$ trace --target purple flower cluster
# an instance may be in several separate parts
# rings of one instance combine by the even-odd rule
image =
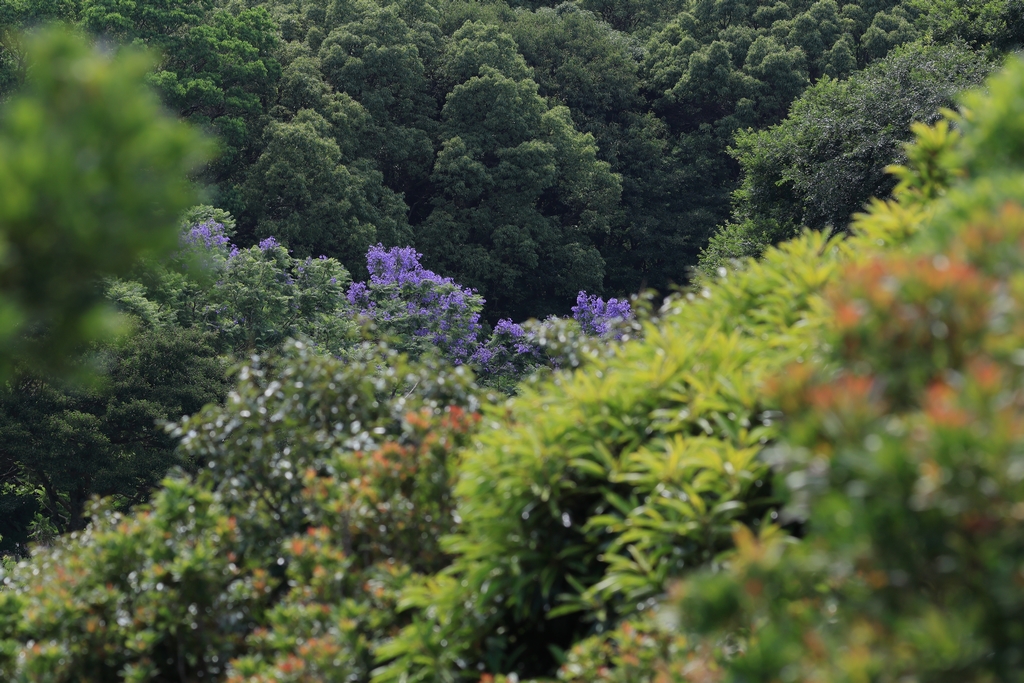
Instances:
[[[370,248],[367,254],[367,265],[370,275],[369,283],[352,283],[346,295],[351,304],[359,308],[361,314],[377,322],[408,333],[417,338],[426,338],[457,365],[470,360],[479,347],[480,315],[483,299],[472,290],[459,286],[450,278],[442,277],[420,265],[421,254],[411,247],[388,249],[379,244]]]
[[[495,326],[489,340],[478,347],[471,360],[485,375],[512,378],[517,381],[527,374],[534,367],[542,361],[542,355],[532,336],[525,331],[523,327],[509,319],[501,319]]]
[[[212,221],[202,223],[190,226],[186,232],[181,236],[181,244],[189,246],[200,245],[208,249],[214,249],[230,244],[230,239],[225,233],[223,224]]]
[[[455,284],[451,278],[444,278],[429,270],[422,267],[419,261],[422,255],[411,247],[398,247],[387,249],[380,244],[371,247],[367,253],[367,266],[370,273],[370,283],[378,285],[419,285],[426,282],[438,285],[451,285]]]
[[[213,221],[208,221],[190,226],[180,237],[183,246],[197,246],[213,251],[227,250],[227,260],[235,259],[241,251],[239,247],[231,243],[230,239],[227,235],[223,224]],[[271,236],[259,242],[258,247],[263,252],[267,252],[281,245],[275,237]],[[321,260],[327,258],[322,256]]]
[[[364,309],[369,308],[372,304],[369,298],[370,294],[366,283],[360,282],[353,282],[350,286],[346,296],[347,300],[354,306],[358,306]]]
[[[349,303],[362,315],[370,319],[408,346],[409,350],[422,349],[424,343],[434,347],[455,364],[471,363],[482,372],[503,382],[509,379],[516,381],[549,360],[542,340],[508,318],[499,320],[489,338],[481,339],[480,314],[484,301],[477,293],[423,267],[420,262],[421,255],[413,247],[386,248],[379,244],[367,252],[368,281],[353,283],[345,294]],[[605,300],[581,291],[572,312],[584,335],[601,337],[613,330],[614,321],[632,318],[632,312],[627,301],[615,299]]]
[[[279,242],[272,235],[263,240],[258,244],[259,249],[264,252],[268,251],[280,246]]]
[[[608,332],[610,323],[619,320],[629,320],[633,315],[628,301],[612,298],[606,302],[597,295],[588,296],[585,291],[579,291],[576,304],[572,309],[573,318],[580,324],[582,330],[588,335],[603,336]]]
[[[501,319],[496,325],[493,333],[497,336],[507,336],[517,354],[536,354],[535,346],[529,342],[525,331],[519,324],[515,323],[510,319]]]

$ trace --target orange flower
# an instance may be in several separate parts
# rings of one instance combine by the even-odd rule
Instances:
[[[970,415],[956,405],[957,399],[957,394],[956,390],[943,382],[935,382],[927,389],[925,400],[925,412],[932,421],[937,425],[955,428],[963,427],[970,423]]]

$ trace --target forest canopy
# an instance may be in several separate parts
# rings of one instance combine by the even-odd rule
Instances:
[[[820,83],[805,98],[845,111],[849,164],[870,175],[896,160],[912,121],[933,119],[959,89],[977,84],[992,59],[1019,43],[1021,27],[1014,1],[874,0],[856,3],[831,0],[615,2],[418,2],[307,0],[239,3],[207,0],[125,3],[108,0],[3,1],[0,16],[6,32],[0,51],[0,93],[13,93],[31,70],[17,30],[56,20],[74,24],[112,45],[147,46],[163,56],[148,80],[174,112],[218,138],[220,151],[201,173],[209,203],[230,212],[237,221],[236,239],[247,247],[273,235],[299,257],[328,255],[358,277],[370,245],[412,246],[424,254],[424,265],[478,291],[487,301],[485,320],[563,315],[578,289],[617,297],[686,283],[716,226],[747,221],[745,203],[763,174],[796,173],[754,168],[753,132],[779,124],[808,87]],[[838,226],[875,190],[888,191],[883,177],[873,177],[847,199],[813,200],[806,220]],[[855,122],[888,87],[912,88],[914,96],[890,98],[886,141]],[[765,206],[770,226],[753,229],[770,242],[792,234],[791,218]],[[903,45],[903,58],[860,72]],[[934,79],[937,64],[950,64],[950,80]],[[806,105],[791,116],[810,118],[815,105]],[[833,209],[812,207],[822,201],[841,202]]]

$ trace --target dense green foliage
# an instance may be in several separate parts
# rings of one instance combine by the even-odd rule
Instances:
[[[468,372],[407,365],[384,350],[366,347],[364,361],[339,362],[298,343],[275,367],[247,365],[224,407],[213,406],[180,424],[184,457],[202,467],[197,479],[169,479],[150,504],[126,519],[107,507],[89,511],[94,523],[86,532],[61,539],[32,561],[49,563],[60,576],[38,596],[61,596],[49,604],[73,618],[53,621],[56,612],[27,610],[27,593],[1,591],[4,643],[0,665],[7,680],[33,680],[44,673],[52,680],[161,680],[169,676],[223,675],[232,659],[248,652],[267,665],[319,632],[343,651],[344,667],[335,665],[339,681],[354,671],[364,680],[372,663],[369,642],[386,634],[393,620],[393,593],[411,571],[433,571],[440,565],[436,539],[451,528],[447,453],[460,444],[475,421],[467,416],[480,407]],[[14,657],[10,639],[43,637],[39,628],[51,629],[44,639],[59,643],[83,627],[93,634],[69,651],[61,644],[29,658]],[[297,619],[306,625],[263,634],[255,629]],[[324,627],[339,620],[348,624],[342,633]],[[19,614],[39,620],[35,625],[9,618]],[[81,544],[95,549],[91,557],[76,550]],[[238,663],[243,672],[255,664]],[[375,369],[387,361],[386,373]]]
[[[739,529],[740,547],[727,572],[691,581],[680,593],[683,625],[698,631],[738,634],[741,655],[727,660],[727,680],[774,679],[785,669],[796,679],[837,680],[963,679],[1018,680],[1021,672],[1020,587],[1020,396],[1022,183],[1020,124],[1024,63],[1016,59],[982,91],[966,96],[960,136],[922,128],[893,203],[876,203],[856,226],[873,235],[888,233],[895,248],[876,255],[865,249],[844,271],[827,297],[836,319],[827,336],[830,351],[811,364],[791,371],[772,389],[789,417],[781,443],[770,455],[784,478],[789,514],[806,519],[808,532],[802,543],[786,546],[774,532],[761,539]],[[934,179],[959,171],[941,194],[936,200]]]
[[[303,337],[336,354],[355,343],[355,323],[340,316],[348,275],[335,260],[292,260],[281,246],[241,250],[230,259],[226,245],[208,249],[202,238],[211,234],[206,222],[185,232],[182,247],[168,260],[138,264],[128,273],[140,279],[107,281],[106,305],[120,313],[133,332],[114,341],[96,344],[75,356],[77,366],[99,377],[86,384],[21,364],[0,392],[0,485],[8,514],[0,520],[0,549],[23,552],[27,540],[46,540],[56,533],[83,528],[83,510],[90,495],[113,496],[120,510],[143,501],[172,466],[185,464],[175,452],[176,441],[159,424],[195,413],[208,403],[222,401],[230,384],[225,373],[232,359],[277,348],[289,337]],[[192,220],[216,217],[232,222],[226,214],[201,207],[192,211]]]
[[[425,255],[425,265],[479,291],[487,300],[486,320],[562,314],[578,289],[620,295],[685,283],[715,227],[727,221],[740,170],[727,151],[736,132],[777,124],[803,90],[823,77],[844,80],[898,46],[916,40],[946,45],[962,41],[992,58],[1019,43],[1022,21],[1013,1],[873,0],[856,3],[831,0],[601,2],[562,3],[447,0],[425,2],[290,0],[243,4],[209,0],[126,3],[109,0],[69,0],[45,3],[5,0],[0,5],[0,92],[10,92],[25,77],[22,41],[11,29],[60,18],[117,44],[151,46],[165,55],[149,78],[170,108],[219,137],[222,152],[202,175],[212,188],[211,201],[238,217],[238,241],[245,247],[274,235],[301,257],[327,254],[358,277],[369,245],[414,246]],[[906,140],[908,120],[930,119],[958,88],[978,82],[966,53],[960,77],[928,86],[886,116],[893,140]],[[882,82],[904,85],[892,68],[869,75],[845,95],[835,83],[813,97],[818,106],[846,106],[856,120],[859,102],[884,96]],[[843,221],[845,205],[866,198],[860,192],[825,217]],[[885,159],[878,158],[869,173],[875,190]],[[739,146],[742,165],[755,143],[748,137]],[[745,171],[744,189],[760,182],[760,173]],[[874,141],[888,154],[899,147]]]
[[[14,551],[30,539],[45,540],[50,534],[83,528],[82,511],[90,495],[117,496],[121,508],[143,501],[169,468],[179,462],[174,452],[175,441],[157,427],[157,423],[193,413],[212,401],[220,401],[226,392],[225,368],[207,336],[200,331],[166,327],[144,330],[126,340],[104,348],[88,359],[106,375],[100,382],[84,387],[56,379],[44,380],[37,373],[23,372],[13,376],[0,393],[0,480],[8,510],[0,520],[0,536],[3,550]]]
[[[741,520],[757,527],[773,502],[765,465],[755,457],[761,445],[773,437],[777,428],[764,412],[772,408],[757,389],[766,377],[813,351],[820,321],[813,309],[816,294],[833,272],[834,263],[813,257],[830,246],[818,238],[779,254],[722,286],[711,297],[675,302],[658,324],[647,327],[643,341],[626,344],[609,358],[594,359],[577,373],[527,388],[512,403],[484,412],[485,428],[461,467],[456,512],[464,521],[444,545],[457,556],[452,566],[406,598],[423,613],[382,653],[398,657],[381,680],[453,680],[470,674],[479,664],[487,670],[542,675],[556,665],[548,647],[566,648],[585,634],[610,628],[621,617],[648,607],[668,578],[705,563],[730,544],[731,524]]]
[[[958,39],[966,41],[973,47],[996,53],[1019,48],[1024,40],[1024,8],[1018,2],[1003,2],[999,0],[911,0],[909,7],[919,15],[917,22],[926,34],[936,41],[945,42]]]
[[[80,641],[71,656],[63,646],[9,659],[6,672],[14,680],[31,680],[35,671],[54,671],[55,680],[69,680],[91,669],[160,680],[158,671],[217,674],[233,656],[237,680],[273,680],[277,672],[300,671],[314,680],[366,679],[375,651],[404,624],[406,629],[378,654],[400,657],[390,671],[447,676],[514,668],[541,674],[555,665],[545,645],[568,645],[594,627],[605,628],[658,594],[665,579],[711,558],[727,546],[731,521],[758,522],[770,501],[765,466],[755,459],[759,444],[776,433],[757,388],[764,378],[812,349],[817,329],[814,300],[836,265],[812,257],[827,246],[819,238],[744,274],[717,296],[680,304],[661,327],[650,326],[643,342],[628,343],[609,358],[594,357],[578,374],[544,380],[508,405],[485,409],[480,444],[452,459],[443,455],[462,443],[456,435],[482,418],[456,421],[457,407],[480,410],[467,375],[389,360],[384,371],[372,346],[365,361],[338,363],[300,347],[270,368],[247,367],[224,408],[211,407],[182,424],[185,457],[203,466],[195,481],[169,480],[150,505],[124,522],[93,510],[94,529],[40,550],[23,571],[48,563],[62,572],[41,592],[0,592],[3,613],[37,615],[39,622],[6,620],[5,648],[30,638]],[[51,609],[73,608],[78,617],[56,620],[31,605],[56,595]],[[404,600],[421,608],[411,617],[395,614],[396,585],[409,585]],[[452,552],[457,558],[452,568],[433,578],[408,575],[443,568]],[[546,619],[562,599],[561,624]],[[190,635],[192,623],[218,637]],[[806,264],[799,278],[792,278],[793,261]],[[402,478],[428,477],[406,489]],[[112,581],[100,603],[94,592]],[[92,658],[107,651],[103,665]],[[721,329],[735,319],[740,328]]]
[[[79,35],[53,30],[24,38],[25,62],[33,77],[24,90],[9,101],[0,116],[0,175],[4,179],[0,208],[0,376],[5,383],[0,392],[0,538],[5,552],[23,545],[32,526],[37,538],[82,525],[80,509],[91,493],[121,494],[127,502],[141,500],[166,470],[173,454],[173,440],[154,430],[154,419],[176,418],[220,397],[224,390],[224,367],[201,334],[184,334],[153,328],[134,338],[111,339],[133,325],[132,320],[115,314],[100,279],[129,273],[142,255],[153,259],[174,247],[179,213],[194,199],[194,190],[184,175],[203,160],[206,147],[196,132],[169,117],[143,83],[152,61],[140,53],[127,53],[113,60],[94,51]],[[82,386],[82,377],[93,377],[93,384]]]
[[[795,236],[803,228],[845,230],[852,215],[863,207],[871,197],[887,197],[897,182],[885,169],[903,160],[903,145],[911,139],[911,123],[936,121],[942,108],[953,106],[957,93],[980,83],[991,67],[984,57],[958,45],[927,46],[914,44],[894,52],[844,81],[824,80],[807,90],[793,106],[784,122],[763,130],[738,133],[732,152],[742,167],[742,183],[734,194],[733,220],[714,235],[702,256],[701,268],[710,273],[731,259],[760,255],[765,247]]]
[[[1022,661],[1020,395],[1024,244],[1024,62],[1015,58],[970,95],[1022,33],[1015,3],[668,0],[660,3],[319,0],[0,3],[6,29],[56,17],[103,37],[110,55],[65,32],[5,33],[0,43],[0,175],[3,296],[26,320],[0,347],[0,543],[21,557],[0,568],[0,677],[7,681],[266,682],[560,681],[1017,680]],[[654,305],[587,295],[683,281],[715,224],[724,224],[691,287]],[[161,112],[143,80],[176,112],[219,138],[221,156],[195,172],[204,144]],[[185,207],[193,171],[218,207]],[[98,311],[118,311],[121,336],[104,335]],[[160,47],[164,56],[149,72],[136,47]],[[573,318],[509,320],[569,311]]]

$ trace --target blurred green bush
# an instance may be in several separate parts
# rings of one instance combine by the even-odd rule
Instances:
[[[125,50],[116,59],[99,51],[75,33],[53,27],[24,37],[29,76],[21,90],[4,103],[0,116],[0,366],[5,373],[14,357],[55,367],[82,343],[106,337],[119,325],[103,302],[102,276],[126,274],[142,255],[158,255],[176,248],[179,216],[197,198],[188,174],[206,161],[212,148],[195,130],[170,116],[144,82],[153,61],[146,53]]]

